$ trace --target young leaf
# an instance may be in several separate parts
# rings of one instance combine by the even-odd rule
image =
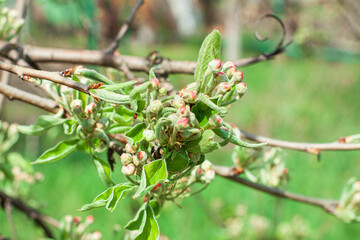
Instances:
[[[126,132],[125,136],[128,141],[131,145],[133,145],[142,140],[143,136],[143,131],[145,130],[146,126],[146,124],[144,123],[140,123],[136,125],[128,131]]]
[[[144,166],[141,178],[140,186],[139,187],[133,198],[137,198],[142,196],[148,191],[153,188],[156,184],[164,181],[167,179],[168,175],[165,159],[159,159],[159,160],[153,161],[148,164]]]
[[[46,151],[34,162],[31,163],[33,164],[39,164],[50,163],[59,160],[64,157],[70,153],[74,150],[75,150],[77,143],[80,139],[74,139],[70,140],[67,140],[59,142],[55,147],[51,148]]]
[[[114,188],[112,187],[109,188],[97,196],[92,202],[92,203],[84,205],[79,211],[85,211],[101,207],[106,205],[108,201],[110,201],[113,197]]]
[[[146,206],[147,203],[144,203],[139,209],[136,214],[136,216],[131,220],[130,220],[124,228],[128,230],[133,231],[138,230],[140,227],[145,213],[145,217],[146,219],[146,214],[145,210]]]
[[[213,151],[219,148],[220,147],[219,144],[213,141],[214,133],[210,130],[205,130],[201,138],[198,139],[190,142],[186,145],[186,150],[190,152],[201,154],[205,154]]]
[[[185,150],[181,149],[180,150],[173,153],[170,157],[166,159],[167,168],[168,172],[172,172],[173,173],[181,171],[187,167],[189,162],[189,158]]]
[[[77,121],[76,121],[72,119],[68,119],[64,122],[63,126],[64,128],[64,133],[67,135],[71,135],[75,130],[78,125]]]
[[[199,101],[192,107],[192,111],[195,115],[197,120],[198,120],[200,128],[201,127],[203,127],[208,124],[209,120],[211,116],[217,113],[217,112],[204,103],[200,101]]]
[[[94,155],[91,157],[95,158],[93,160],[96,167],[99,175],[102,181],[108,186],[110,186],[114,185],[114,183],[111,179],[111,170],[109,164],[98,157]]]
[[[66,120],[54,115],[44,115],[39,117],[35,124],[27,126],[23,125],[20,125],[17,127],[18,131],[24,134],[33,135],[39,135],[53,127],[61,124],[65,122]]]
[[[200,49],[198,57],[197,64],[195,71],[195,75],[194,76],[196,81],[198,82],[202,80],[208,67],[209,62],[215,59],[216,59],[220,58],[221,36],[220,32],[217,30],[215,30],[207,36],[204,40]]]
[[[121,90],[125,88],[133,86],[136,82],[137,81],[129,81],[127,82],[121,83],[109,85],[103,85],[102,88],[103,89],[108,91],[117,92],[121,93],[122,91]]]
[[[128,104],[130,103],[130,99],[129,96],[120,94],[114,92],[108,91],[104,89],[90,89],[89,91],[91,95],[95,97],[103,100],[110,103],[119,104]]]
[[[144,214],[142,223],[139,229],[139,233],[138,234],[135,238],[135,240],[155,240],[159,239],[160,233],[160,231],[158,223],[154,215],[153,209],[152,209],[151,205],[148,205],[145,210],[146,212],[146,217]]]
[[[113,212],[119,202],[120,201],[125,198],[126,195],[133,190],[134,186],[128,183],[122,183],[124,184],[119,184],[113,187],[113,196],[111,200],[109,199],[107,204],[106,207],[109,211]]]

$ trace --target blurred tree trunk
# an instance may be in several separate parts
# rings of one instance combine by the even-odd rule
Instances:
[[[242,54],[241,47],[241,25],[239,15],[241,8],[241,0],[226,0],[224,19],[225,33],[225,40],[226,44],[225,51],[225,57],[226,59],[234,61],[240,58]]]

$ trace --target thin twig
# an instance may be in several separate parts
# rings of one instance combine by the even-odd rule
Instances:
[[[327,212],[331,214],[335,214],[335,210],[337,205],[338,205],[338,201],[334,200],[314,198],[292,193],[287,191],[285,191],[275,188],[268,187],[239,177],[233,173],[234,169],[230,167],[220,166],[213,166],[213,169],[217,175],[221,176],[230,180],[241,184],[254,189],[267,193],[276,197],[288,199],[295,201],[304,203],[323,208]]]
[[[5,199],[4,204],[4,206],[3,206],[8,218],[10,227],[11,227],[12,235],[13,239],[16,240],[17,240],[17,235],[16,230],[13,219],[11,209],[12,211],[11,201],[9,199]]]
[[[314,153],[321,151],[326,151],[349,150],[360,150],[360,143],[344,143],[336,141],[335,142],[325,143],[314,143],[298,142],[286,141],[278,140],[262,136],[255,135],[242,130],[241,129],[242,136],[247,139],[250,140],[257,142],[265,142],[270,146],[278,147],[296,150]]]
[[[112,54],[117,48],[118,47],[121,40],[124,36],[130,27],[136,14],[136,13],[140,7],[144,2],[144,0],[138,0],[135,5],[129,17],[126,22],[122,25],[116,37],[106,49],[104,52],[108,54]]]
[[[3,83],[0,83],[0,94],[4,95],[11,100],[16,99],[26,103],[30,104],[47,111],[53,113],[57,113],[59,110],[59,105],[54,101],[50,99],[41,97],[37,95],[21,90]]]
[[[42,228],[46,236],[50,238],[54,238],[52,232],[49,228],[45,223],[46,223],[53,226],[57,228],[60,228],[60,223],[55,219],[45,215],[41,214],[41,213],[25,204],[24,202],[19,199],[14,198],[1,191],[0,192],[0,198],[1,202],[5,202],[8,201],[12,204],[11,205],[24,213],[31,219],[40,227]]]
[[[22,67],[15,65],[3,62],[0,61],[0,69],[13,73],[19,76],[19,77],[24,76],[29,76],[35,78],[37,78],[46,79],[55,83],[61,84],[85,93],[89,94],[88,88],[89,86],[80,82],[77,82],[67,78],[63,77],[57,72],[51,72],[38,70]]]

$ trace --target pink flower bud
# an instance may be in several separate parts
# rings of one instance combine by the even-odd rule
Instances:
[[[93,223],[94,221],[94,217],[92,215],[88,215],[86,218],[86,222],[89,224]]]
[[[210,61],[208,65],[208,68],[211,73],[218,72],[220,70],[221,66],[221,61],[219,59],[215,59],[211,61]]]
[[[215,77],[215,78],[217,81],[218,82],[227,82],[228,80],[227,76],[222,72],[218,72]]]
[[[222,126],[223,124],[223,120],[220,116],[216,115],[212,115],[209,120],[210,127],[211,126],[217,128]]]
[[[121,161],[123,165],[127,165],[131,163],[132,161],[132,155],[128,153],[123,153],[120,157]]]
[[[226,75],[230,78],[230,77],[234,77],[233,76],[237,70],[236,67],[232,67],[234,66],[230,67],[228,71],[226,71]]]
[[[188,122],[189,124],[189,119],[187,118],[183,118],[185,117],[181,118],[177,121],[176,126],[176,128],[180,131],[187,129],[189,127]]]
[[[138,159],[141,161],[147,158],[147,154],[143,151],[139,151],[137,154]]]
[[[96,104],[94,103],[90,103],[90,104],[86,106],[85,111],[86,114],[89,115],[94,112],[95,112],[96,106]]]
[[[151,88],[154,90],[157,90],[159,87],[160,83],[158,79],[156,78],[152,78],[150,81]]]
[[[73,219],[73,223],[76,225],[78,225],[81,221],[81,217],[79,216],[75,216]]]
[[[183,97],[184,101],[190,103],[194,102],[194,100],[195,100],[197,96],[195,92],[193,90],[189,90],[184,92]]]
[[[73,111],[77,113],[82,112],[82,101],[80,99],[76,99],[72,101],[70,105],[70,106],[72,110]]]
[[[121,170],[124,175],[129,176],[134,175],[136,170],[135,165],[133,164],[129,164],[127,165],[122,167],[122,170]]]
[[[235,63],[231,61],[226,61],[228,62],[224,63],[223,68],[233,67],[236,68],[236,67]]]
[[[206,170],[204,175],[204,179],[206,183],[210,183],[215,177],[215,171],[211,169],[207,170]]]
[[[223,82],[219,84],[218,87],[220,93],[225,94],[225,93],[230,91],[231,90],[231,86],[226,82]]]
[[[288,174],[288,170],[289,169],[285,168],[283,170],[283,175],[287,175]]]
[[[233,78],[232,76],[231,82],[235,84],[243,80],[243,72],[241,71],[237,71],[233,73]]]
[[[247,91],[247,87],[245,83],[244,82],[240,82],[240,83],[236,85],[235,89],[236,91],[239,95],[239,96],[243,96],[246,92]]]
[[[186,108],[187,107],[183,106],[182,107],[181,106],[179,110],[180,114],[184,115],[186,112]]]
[[[160,100],[155,100],[153,101],[152,101],[148,107],[148,111],[151,113],[155,113],[155,114],[157,113],[162,109],[163,105]]]
[[[136,153],[136,148],[135,148],[131,145],[128,143],[125,145],[125,148],[126,152],[132,154]]]
[[[95,240],[100,240],[102,238],[102,234],[98,231],[94,231],[92,234],[92,239]]]
[[[161,187],[161,183],[157,183],[153,188],[151,191],[154,192],[158,191]]]

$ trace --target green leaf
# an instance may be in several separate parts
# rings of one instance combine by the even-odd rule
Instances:
[[[127,88],[132,86],[137,82],[135,81],[129,81],[127,82],[121,83],[109,85],[104,85],[103,84],[102,89],[104,89],[108,91],[117,92],[121,93],[124,88]]]
[[[106,206],[107,209],[112,212],[116,207],[119,201],[121,201],[129,192],[133,190],[134,186],[128,183],[121,183],[109,188],[97,196],[92,202],[92,203],[84,205],[79,211],[85,211],[101,207]]]
[[[158,223],[154,215],[153,209],[152,208],[149,204],[146,208],[146,217],[145,214],[144,214],[142,223],[140,227],[138,235],[135,238],[135,240],[155,240],[159,239],[160,233],[160,231]]]
[[[23,125],[20,125],[17,127],[18,131],[24,134],[33,135],[39,135],[53,127],[61,124],[65,122],[66,120],[54,115],[44,115],[39,117],[35,124],[27,126]]]
[[[123,126],[114,124],[114,125],[111,126],[108,132],[108,133],[113,134],[122,134],[130,130],[131,128],[131,126]]]
[[[129,96],[132,109],[136,112],[140,112],[144,110],[145,106],[145,102],[142,98],[140,93],[148,89],[148,87],[150,84],[150,82],[146,82],[142,84],[137,86],[131,91]]]
[[[125,136],[128,141],[131,145],[133,145],[142,140],[143,136],[143,131],[145,130],[146,126],[146,124],[144,123],[139,123],[133,127],[128,131],[126,132]]]
[[[207,36],[204,40],[200,49],[198,57],[197,64],[194,77],[195,77],[195,81],[199,82],[199,81],[203,79],[205,73],[208,67],[209,62],[215,59],[216,59],[220,58],[221,36],[220,32],[217,30],[215,30]]]
[[[143,171],[142,173],[140,185],[137,191],[133,197],[133,198],[137,198],[142,196],[148,191],[152,189],[156,184],[164,181],[167,179],[168,175],[165,159],[160,159],[159,160],[153,161],[143,167]]]
[[[95,97],[110,103],[119,104],[128,104],[130,103],[130,99],[128,95],[124,95],[109,91],[102,89],[90,89],[89,91],[91,95]]]
[[[144,203],[139,209],[136,214],[136,216],[131,220],[130,220],[124,228],[128,230],[133,231],[140,229],[141,224],[145,213],[145,217],[146,219],[146,214],[145,210],[146,206],[146,203]]]
[[[187,167],[189,162],[189,158],[185,150],[184,149],[180,149],[180,150],[173,153],[170,157],[166,159],[167,168],[168,172],[172,172],[173,173],[181,171]]]
[[[77,141],[78,143],[79,139],[74,139],[70,140],[67,140],[59,142],[55,147],[51,148],[46,151],[34,162],[31,163],[33,164],[42,164],[54,162],[64,157],[76,149]]]
[[[234,135],[231,136],[230,142],[234,144],[242,147],[253,148],[258,148],[267,145],[267,143],[261,143],[253,144],[245,142],[239,139]],[[212,130],[215,134],[224,139],[225,139],[228,137],[229,133],[226,131],[220,128],[217,128]]]
[[[195,115],[197,120],[198,120],[200,128],[201,127],[203,127],[208,124],[209,120],[211,116],[217,113],[217,112],[204,103],[200,101],[201,102],[198,102],[193,106],[191,110]]]
[[[114,189],[115,188],[111,187],[109,188],[97,196],[92,202],[92,203],[84,205],[79,211],[85,211],[104,206],[106,206],[107,202],[111,200],[113,197],[113,193]]]
[[[214,133],[210,130],[205,130],[203,133],[202,137],[196,140],[189,142],[185,147],[187,151],[200,154],[205,154],[213,151],[219,148],[220,147],[219,144],[213,141]]]
[[[114,183],[111,179],[111,169],[109,164],[98,157],[94,155],[92,156],[93,160],[96,167],[101,180],[108,186],[110,186],[114,185]]]
[[[106,207],[109,211],[113,212],[120,201],[125,198],[125,196],[133,190],[134,186],[128,183],[122,183],[124,184],[119,184],[113,187],[113,196],[111,200],[109,199],[107,204]]]

